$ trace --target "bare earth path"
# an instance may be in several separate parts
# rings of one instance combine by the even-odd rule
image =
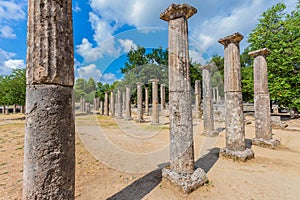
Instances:
[[[210,182],[188,196],[182,196],[167,184],[161,182],[161,174],[159,168],[168,162],[168,144],[169,138],[167,124],[152,127],[149,123],[139,124],[133,122],[119,121],[103,116],[97,118],[93,115],[76,117],[77,136],[76,141],[76,199],[81,200],[106,199],[147,199],[151,200],[168,199],[256,199],[277,199],[296,200],[300,199],[300,119],[285,121],[289,126],[287,130],[273,129],[274,137],[281,140],[282,146],[276,150],[268,149],[252,146],[255,153],[255,159],[245,163],[240,163],[218,157],[218,149],[225,146],[225,131],[221,131],[224,125],[218,122],[216,126],[220,132],[220,136],[215,138],[206,138],[200,135],[201,127],[197,121],[194,122],[195,142],[195,152],[197,164],[207,171]],[[13,115],[0,115],[0,200],[21,199],[22,182],[24,121],[21,116]],[[247,118],[253,123],[246,126],[246,139],[254,138],[254,127],[253,118]]]

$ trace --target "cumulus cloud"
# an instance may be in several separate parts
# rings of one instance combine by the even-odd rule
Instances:
[[[117,80],[116,75],[112,73],[106,73],[104,74],[103,74],[101,78],[100,77],[100,81],[103,83],[106,83],[111,84]]]
[[[132,49],[135,49],[133,50],[137,49],[137,45],[135,44],[133,40],[126,39],[124,40],[120,39],[117,41],[119,41],[122,47],[124,52],[127,53]]]
[[[16,54],[12,52],[8,52],[0,48],[0,74],[2,75],[6,75],[11,73],[13,69],[21,68],[25,68],[25,65],[24,60],[13,59],[16,55]]]
[[[24,60],[19,60],[15,59],[17,60],[10,59],[12,60],[8,60],[4,62],[4,66],[8,68],[13,70],[14,69],[25,68],[25,65]]]
[[[17,3],[14,1],[6,1],[0,0],[0,37],[6,38],[10,38],[12,39],[16,38],[16,35],[13,30],[14,23],[19,20],[25,20],[26,16],[24,3]]]

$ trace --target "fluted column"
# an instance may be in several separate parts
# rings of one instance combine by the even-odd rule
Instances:
[[[24,151],[23,194],[23,200],[42,199],[74,199],[75,183],[75,135],[73,91],[74,79],[74,67],[72,17],[72,0],[58,1],[39,0],[41,1],[29,0],[28,5],[27,51],[26,82],[26,129]]]
[[[226,133],[226,148],[220,150],[221,155],[224,156],[244,161],[254,157],[254,152],[250,149],[246,149],[245,140],[245,128],[244,124],[243,103],[242,93],[241,78],[241,71],[240,54],[239,43],[243,38],[242,34],[236,33],[235,34],[225,37],[219,40],[219,44],[220,43],[224,45],[224,82],[225,104],[225,111],[226,115],[225,119]]]
[[[152,83],[152,120],[151,124],[159,124],[159,112],[158,103],[159,105],[158,100],[158,81],[160,80],[156,79],[152,79],[150,80]]]
[[[269,147],[273,148],[279,145],[281,143],[277,140],[272,138],[271,112],[270,105],[270,98],[268,86],[268,78],[267,65],[266,56],[271,52],[266,48],[258,50],[247,53],[254,58],[254,98],[255,120],[255,129],[256,137],[252,140],[252,144],[261,146],[265,147]]]
[[[206,182],[207,178],[204,171],[200,168],[195,170],[194,159],[193,126],[192,112],[191,89],[189,71],[188,31],[188,24],[187,19],[196,13],[198,11],[193,7],[186,4],[171,4],[159,17],[169,23],[168,42],[169,58],[168,56],[169,70],[169,101],[170,135],[170,168],[164,168],[162,172],[163,179],[175,186],[185,193],[190,193],[198,187]]]
[[[142,88],[143,84],[142,82],[138,82],[137,85],[137,116],[138,114],[137,118],[138,116],[137,122],[144,122],[143,115],[143,110],[142,99],[143,101],[142,94]]]

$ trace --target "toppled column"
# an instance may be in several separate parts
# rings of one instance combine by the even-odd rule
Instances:
[[[22,200],[41,199],[74,199],[75,183],[75,138],[74,107],[73,89],[74,81],[74,69],[72,15],[72,0],[58,1],[38,1],[28,0],[28,7],[27,61],[26,71],[27,76],[26,83],[26,128],[24,152],[23,195]]]
[[[201,100],[201,87],[200,80],[196,80],[195,83],[195,106],[196,114],[196,118],[202,118],[202,113],[203,115],[202,111],[201,106],[202,101]]]
[[[163,179],[173,185],[184,193],[189,193],[205,183],[207,179],[206,175],[203,169],[199,168],[195,170],[194,159],[193,126],[192,112],[191,89],[189,71],[188,37],[188,25],[187,20],[198,11],[193,7],[186,4],[171,4],[160,16],[160,18],[169,22],[169,39],[168,43],[169,53],[169,95],[170,127],[170,167],[163,168],[162,173]]]
[[[245,141],[245,130],[243,108],[242,90],[241,81],[241,71],[240,56],[239,43],[244,37],[239,33],[234,34],[223,38],[218,41],[218,42],[224,45],[224,79],[225,111],[226,115],[225,119],[226,133],[226,148],[220,150],[220,154],[223,156],[233,158],[234,160],[238,160],[245,161],[254,157],[254,152],[250,149],[246,148]]]
[[[126,96],[125,103],[126,107],[124,120],[125,119],[126,120],[132,120],[131,113],[131,89],[129,85],[127,85],[125,86],[126,90]]]
[[[156,79],[152,79],[150,80],[152,83],[152,120],[151,124],[159,124],[159,112],[158,103],[159,105],[158,100],[158,81],[160,80]]]
[[[211,65],[201,66],[202,71],[203,93],[203,135],[208,136],[214,136],[218,135],[218,132],[214,130],[214,119],[213,100],[212,96],[211,77],[211,70],[212,66]]]
[[[110,108],[111,116],[114,117],[115,117],[115,98],[114,91],[111,91],[110,102]]]
[[[104,105],[104,115],[109,116],[109,106],[108,99],[109,101],[108,96],[108,92],[105,92]]]
[[[143,83],[141,82],[136,83],[137,85],[137,116],[138,114],[137,122],[142,123],[140,122],[144,122],[143,115],[143,111],[142,98],[143,100],[142,95],[142,89]]]
[[[270,105],[270,98],[268,86],[268,78],[267,65],[266,56],[271,52],[266,48],[255,51],[247,53],[254,58],[254,98],[255,120],[255,129],[256,137],[252,140],[252,144],[260,146],[274,148],[281,143],[277,140],[272,138],[271,112]]]
[[[122,118],[122,110],[123,112],[122,105],[122,92],[120,88],[118,88],[118,90],[117,97],[118,95],[117,102],[117,118],[120,119]]]
[[[163,84],[161,84],[160,92],[161,94],[161,111],[165,110],[166,109],[165,94],[165,85]]]
[[[149,94],[148,87],[145,87],[145,115],[149,116]]]

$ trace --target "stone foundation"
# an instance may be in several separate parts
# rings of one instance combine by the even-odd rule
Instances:
[[[234,160],[235,161],[242,161],[244,162],[253,158],[254,158],[254,152],[250,149],[248,148],[242,151],[237,151],[226,149],[228,148],[222,148],[224,149],[220,149],[220,156],[226,157]]]
[[[273,138],[274,139],[269,139],[257,138],[253,138],[252,140],[252,144],[255,145],[263,147],[271,148],[273,149],[277,147],[280,143],[280,141]]]
[[[195,190],[206,183],[208,180],[206,174],[203,169],[199,168],[198,168],[191,174],[182,173],[178,173],[167,168],[163,168],[162,170],[162,174],[163,180],[167,182],[171,185],[175,187],[181,192],[185,194],[188,194]]]

